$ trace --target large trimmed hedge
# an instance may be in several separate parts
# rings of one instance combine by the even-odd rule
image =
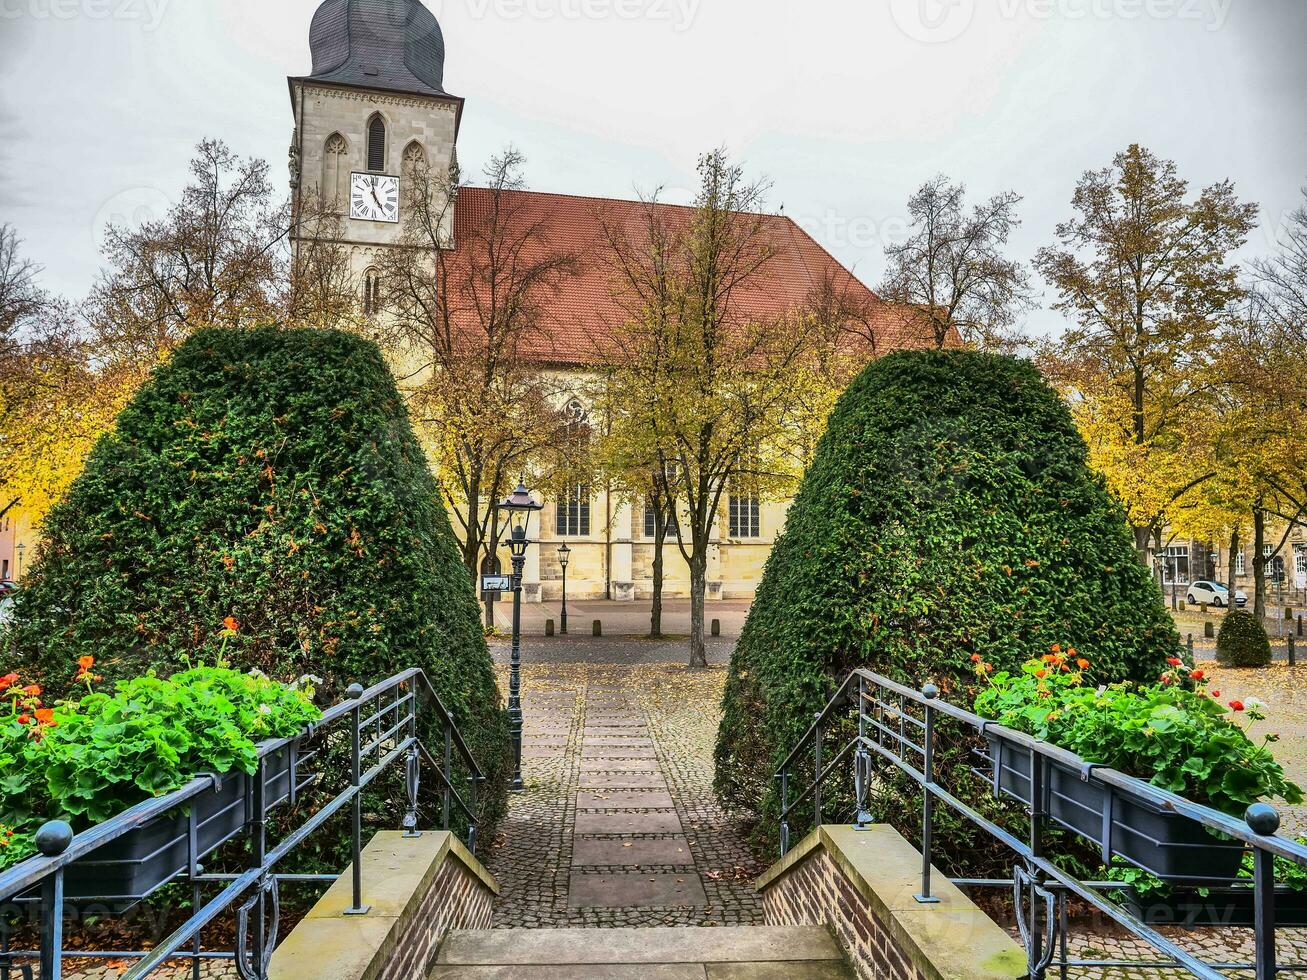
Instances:
[[[964,702],[974,696],[973,653],[999,669],[1014,669],[1058,643],[1076,647],[1093,661],[1096,679],[1155,679],[1180,642],[1155,582],[1138,560],[1124,514],[1086,464],[1086,449],[1063,402],[1025,360],[963,351],[894,353],[869,366],[841,398],[790,511],[731,662],[716,753],[718,793],[760,818],[776,814],[774,770],[840,681],[855,667],[868,668],[916,687],[933,680],[950,700]]]
[[[425,669],[497,788],[503,785],[508,733],[473,592],[427,461],[410,427],[404,404],[376,346],[344,332],[262,329],[250,331],[207,330],[194,335],[151,377],[95,448],[83,474],[46,520],[44,543],[20,594],[10,635],[12,661],[56,693],[71,680],[79,656],[90,654],[107,681],[130,677],[152,667],[166,673],[217,656],[224,617],[236,617],[240,630],[226,647],[229,662],[284,678],[316,673],[336,693],[355,680],[367,685],[414,665]]]

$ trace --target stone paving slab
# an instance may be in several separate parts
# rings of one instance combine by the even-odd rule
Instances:
[[[647,874],[636,872],[621,874],[574,872],[570,875],[568,904],[573,908],[588,907],[612,908],[635,907],[694,907],[708,905],[708,900],[698,875],[691,872],[683,874]]]
[[[588,729],[583,735],[582,745],[583,749],[593,747],[642,748],[653,749],[653,743],[648,737],[641,735],[611,736],[603,735],[593,735]]]
[[[590,811],[579,811],[575,817],[575,833],[580,834],[604,834],[609,835],[682,833],[682,826],[675,810],[660,812],[625,811]]]
[[[838,960],[842,957],[829,933],[822,926],[777,926],[762,928],[736,927],[706,928],[626,928],[599,932],[577,928],[542,930],[498,930],[491,932],[454,932],[442,947],[437,961],[443,964],[597,964],[620,963],[645,965],[670,962],[735,963]]]
[[[663,775],[658,772],[636,772],[616,773],[584,772],[580,774],[579,786],[583,788],[605,790],[628,789],[667,789],[667,784]]]
[[[616,746],[583,746],[581,754],[581,759],[656,759],[656,751],[651,747],[632,746],[628,747]]]
[[[694,861],[686,837],[622,840],[580,839],[573,842],[572,866],[630,866],[639,865],[660,866],[693,865]]]
[[[538,965],[530,966],[514,965],[490,966],[438,965],[427,975],[428,980],[706,980],[707,974],[704,966],[699,964],[656,964],[624,965],[617,964],[575,965]]]
[[[639,791],[622,789],[605,791],[600,790],[584,791],[577,794],[577,810],[602,810],[674,808],[675,804],[671,795],[665,791]]]
[[[582,758],[579,763],[581,772],[660,772],[659,767],[655,759],[644,759]]]
[[[649,730],[647,725],[643,722],[632,722],[628,724],[617,724],[605,722],[600,724],[595,724],[587,720],[583,729],[584,733],[599,736],[619,736],[634,735],[647,736]]]
[[[522,750],[522,759],[562,758],[566,753],[566,745],[552,746],[535,746],[525,745]]]

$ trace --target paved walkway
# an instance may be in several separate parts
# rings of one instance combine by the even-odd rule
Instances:
[[[511,799],[509,814],[489,858],[489,868],[504,886],[493,921],[494,928],[590,926],[745,925],[762,923],[761,904],[750,883],[760,871],[736,826],[719,808],[711,792],[713,746],[722,670],[693,671],[674,665],[644,666],[546,664],[524,668],[524,792]]]

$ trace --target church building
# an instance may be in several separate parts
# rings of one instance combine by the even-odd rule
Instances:
[[[402,240],[405,176],[420,165],[435,174],[454,165],[465,102],[443,88],[445,43],[436,17],[417,0],[325,0],[314,15],[310,32],[312,73],[288,79],[295,123],[291,157],[292,185],[297,203],[309,194],[339,211],[339,242],[347,247],[365,312],[380,305],[378,258]],[[572,550],[567,576],[569,598],[647,599],[650,595],[654,529],[651,510],[597,487],[577,486],[557,500],[545,499],[538,532],[539,546],[528,549],[523,595],[529,600],[558,600],[563,582],[558,550],[564,543]],[[859,295],[869,310],[879,352],[928,344],[905,309],[880,300],[788,217],[768,217],[770,283],[758,314],[776,316],[798,307],[823,280]],[[537,348],[540,370],[577,379],[577,392],[598,365],[594,337],[620,318],[604,262],[589,262],[565,281],[543,323]],[[709,561],[708,598],[751,598],[774,539],[780,533],[788,503],[745,494],[724,500]],[[637,202],[512,190],[523,210],[548,218],[551,242],[582,255],[601,241],[599,213],[636,215]],[[446,234],[451,250],[460,248],[459,227],[489,205],[490,191],[466,186],[458,191]],[[688,596],[690,574],[672,539],[666,549],[666,596]],[[578,396],[567,406],[583,416],[587,408]]]

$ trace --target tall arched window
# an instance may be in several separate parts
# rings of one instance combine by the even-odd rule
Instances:
[[[590,487],[583,481],[567,480],[561,488],[555,514],[556,530],[559,536],[588,536],[591,532]],[[575,399],[567,404],[564,410],[564,438],[570,450],[580,453],[589,437],[589,427],[588,414],[583,404]]]
[[[368,170],[379,172],[385,170],[387,141],[386,125],[382,117],[378,114],[373,116],[368,125]]]
[[[347,145],[342,135],[334,132],[327,140],[324,147],[323,172],[320,190],[323,204],[328,208],[337,209],[341,208],[346,196],[344,186],[348,170],[345,160]]]
[[[427,156],[424,148],[418,141],[412,141],[406,147],[403,156],[403,172],[407,176],[422,172],[427,166]]]
[[[376,269],[369,269],[363,275],[363,311],[365,315],[371,316],[380,312],[383,303],[382,299],[381,280],[380,275]]]

